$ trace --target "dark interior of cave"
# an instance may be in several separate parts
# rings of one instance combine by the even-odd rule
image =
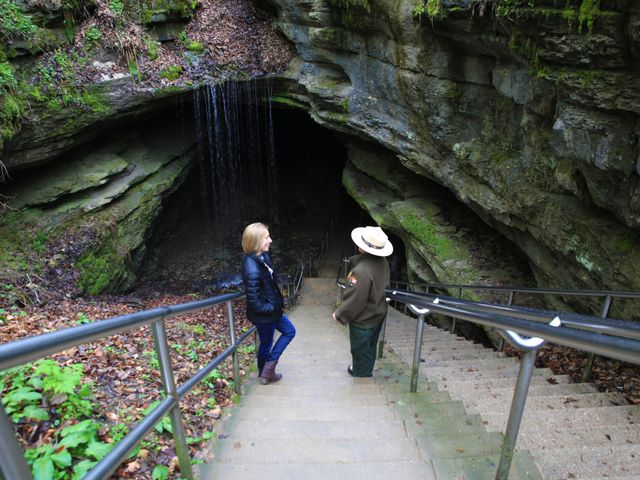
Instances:
[[[348,231],[358,224],[373,224],[373,220],[348,196],[341,183],[341,175],[346,159],[346,149],[333,133],[315,123],[306,112],[274,106],[272,110],[273,140],[276,174],[276,202],[271,206],[264,190],[259,185],[245,184],[229,199],[223,200],[223,208],[215,204],[215,199],[203,191],[202,169],[196,164],[182,186],[166,203],[162,217],[143,271],[141,286],[179,291],[209,289],[216,279],[225,279],[238,273],[242,255],[240,241],[244,225],[258,221],[267,224],[273,239],[272,256],[281,273],[292,274],[301,255],[305,255],[307,272],[313,274],[314,264],[328,231],[334,235],[348,236]],[[343,256],[354,253],[348,241]],[[254,152],[247,161],[255,161],[258,155]]]

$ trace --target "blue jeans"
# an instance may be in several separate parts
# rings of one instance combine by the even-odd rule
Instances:
[[[277,361],[296,334],[296,331],[294,326],[284,313],[278,320],[268,323],[255,323],[259,339],[259,345],[257,357],[258,370],[261,373],[265,363],[268,361]],[[276,330],[281,333],[274,345],[273,343],[274,335]]]

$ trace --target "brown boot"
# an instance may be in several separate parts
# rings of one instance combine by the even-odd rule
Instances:
[[[264,366],[262,372],[260,376],[260,380],[261,384],[265,385],[269,383],[277,382],[282,379],[282,375],[275,372],[276,364],[277,366],[278,361],[267,361]]]

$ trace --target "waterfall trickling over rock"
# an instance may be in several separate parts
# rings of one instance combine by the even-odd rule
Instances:
[[[198,156],[203,212],[209,226],[214,222],[228,222],[239,217],[251,217],[267,221],[272,224],[277,223],[277,196],[278,192],[272,116],[271,89],[267,80],[252,80],[244,82],[228,82],[217,85],[208,85],[194,92],[194,106]]]

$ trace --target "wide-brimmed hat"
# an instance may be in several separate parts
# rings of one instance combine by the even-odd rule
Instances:
[[[386,235],[380,227],[366,226],[368,227],[356,227],[351,233],[352,239],[357,246],[364,251],[372,255],[384,257],[391,255],[393,252],[393,246]]]

